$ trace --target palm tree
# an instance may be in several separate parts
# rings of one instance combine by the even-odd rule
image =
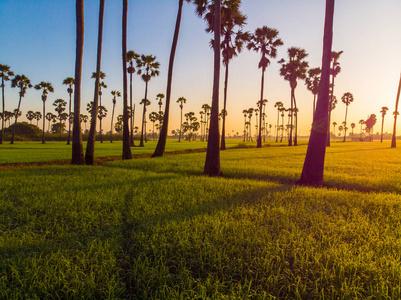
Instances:
[[[50,132],[50,122],[55,119],[56,116],[53,113],[49,112],[48,112],[45,117],[45,118],[48,122],[48,132]]]
[[[140,74],[144,73],[142,76],[142,78],[145,83],[145,95],[144,99],[147,99],[148,84],[151,78],[159,75],[159,70],[160,63],[156,61],[156,57],[152,55],[144,55],[142,54],[137,60],[137,69],[138,69],[137,73]],[[144,105],[143,109],[142,128],[140,144],[139,147],[144,147],[144,141],[143,143],[144,133],[144,122],[146,118],[145,114],[146,112],[146,105]]]
[[[214,0],[214,24],[213,28],[214,32],[214,42],[213,46],[214,54],[214,73],[213,84],[212,103],[209,134],[207,150],[204,170],[204,174],[210,176],[221,176],[222,174],[220,168],[220,155],[219,148],[220,144],[219,137],[220,137],[219,132],[218,116],[219,112],[219,88],[220,66],[220,39],[221,17],[221,5],[220,0]]]
[[[54,107],[55,105],[55,110],[58,114],[58,118],[60,122],[60,137],[61,139],[62,129],[62,122],[63,118],[62,115],[65,110],[65,108],[67,104],[67,102],[62,99],[56,99],[53,104]]]
[[[158,117],[159,125],[160,131],[161,129],[161,127],[163,116],[161,108],[163,103],[162,100],[165,97],[163,93],[158,93],[156,96],[156,100],[158,100],[158,103],[157,103],[159,107]],[[160,135],[160,132],[159,133]]]
[[[176,49],[177,45],[182,13],[183,0],[179,0],[178,6],[178,10],[175,27],[170,55],[169,61],[167,81],[166,95],[166,99],[164,115],[162,128],[160,132],[160,136],[154,153],[153,153],[152,157],[158,157],[164,154],[167,137],[168,131],[169,114],[171,95],[172,78],[174,62]],[[190,3],[190,0],[186,0],[186,2]]]
[[[322,72],[315,114],[313,121],[311,132],[304,164],[301,176],[297,183],[304,185],[319,186],[323,184],[324,161],[325,157],[327,137],[329,125],[328,119],[329,99],[330,77],[330,64],[333,30],[334,0],[326,0],[325,21],[324,29],[323,46]]]
[[[252,123],[251,122],[254,110],[254,108],[250,108],[248,109],[248,113],[249,125],[250,123],[249,128],[249,134],[248,139],[253,142],[251,131],[252,125],[251,125]]]
[[[38,124],[41,119],[42,119],[42,115],[41,112],[37,111],[34,113],[34,119],[36,119],[37,123],[37,127],[39,127]],[[43,130],[44,132],[44,128],[43,126]]]
[[[382,118],[381,134],[381,144],[383,141],[383,132],[384,122],[384,118],[386,114],[389,109],[388,107],[384,106],[381,109],[380,114],[381,112]]]
[[[341,132],[343,131],[344,127],[343,126],[339,126],[339,129],[338,127],[340,134],[339,132],[339,136],[341,136]]]
[[[248,110],[244,109],[242,113],[244,114],[244,138],[243,142],[247,141],[246,140],[247,126],[246,127],[247,120]]]
[[[188,130],[191,131],[191,124],[193,120],[193,118],[195,114],[194,112],[189,112],[185,114],[186,119],[188,124]],[[187,140],[190,142],[191,141],[191,137],[190,136],[191,132],[190,131],[187,135]]]
[[[203,104],[202,107],[205,113],[205,123],[206,127],[205,130],[206,141],[208,141],[209,126],[210,116],[211,106],[207,104]]]
[[[139,54],[132,50],[129,50],[126,55],[127,63],[129,63],[129,68],[128,66],[127,71],[130,75],[130,107],[133,107],[132,96],[133,95],[132,88],[132,76],[136,71],[133,64],[134,59],[135,61],[139,58]],[[131,113],[129,117],[130,119],[130,142],[131,146],[134,146],[133,131],[133,119],[134,119],[133,115],[133,111],[131,109]]]
[[[86,115],[81,114],[80,117],[81,122],[84,122],[85,126],[85,131],[87,130],[86,127],[86,123],[87,123],[89,119],[90,118]]]
[[[283,45],[282,40],[278,36],[278,30],[264,26],[261,28],[257,28],[254,34],[251,35],[250,41],[247,46],[248,50],[253,50],[256,52],[260,52],[261,56],[259,63],[258,68],[262,69],[261,87],[261,91],[260,102],[259,110],[262,111],[262,106],[264,86],[264,74],[270,62],[269,58],[276,58],[277,54],[277,47]],[[262,144],[261,131],[261,125],[259,128],[259,133],[257,141],[257,148],[261,148]],[[261,123],[262,115],[260,115],[260,125]]]
[[[305,79],[305,83],[307,87],[308,90],[314,95],[313,104],[313,116],[315,112],[315,110],[316,98],[319,91],[319,86],[321,70],[318,66],[318,68],[313,68],[308,70],[308,73],[306,78]]]
[[[278,142],[278,138],[279,124],[279,117],[281,108],[285,105],[280,101],[279,101],[275,103],[274,107],[277,107],[277,117],[276,134],[276,142]]]
[[[265,112],[265,108],[268,102],[268,100],[267,99],[263,99],[261,102],[260,99],[257,103],[257,106],[261,106],[259,105],[262,104],[262,110],[260,112],[262,116],[261,121],[262,123],[260,124],[262,132],[263,132],[263,139],[265,142],[266,129],[266,125],[265,118],[266,114]]]
[[[44,117],[46,113],[45,107],[45,105],[47,98],[48,91],[49,92],[54,92],[54,90],[51,83],[43,81],[33,87],[37,90],[42,90],[43,111],[43,113]],[[43,119],[43,127],[42,140],[42,144],[46,143],[45,142],[45,119]]]
[[[297,110],[295,95],[295,89],[297,86],[297,79],[306,79],[306,73],[308,66],[308,62],[303,60],[308,56],[304,49],[292,47],[287,50],[288,56],[288,63],[283,58],[278,62],[283,65],[280,70],[280,74],[286,80],[290,83],[291,93],[291,109],[293,112],[293,109]],[[291,123],[289,141],[289,146],[292,146],[292,142],[293,120],[293,115],[291,115]],[[298,145],[297,144],[297,133],[298,129],[297,124],[297,118],[295,118],[295,125],[294,146]]]
[[[119,91],[113,90],[112,89],[111,93],[113,96],[112,102],[113,104],[112,115],[111,119],[110,136],[110,140],[111,144],[113,142],[112,139],[113,125],[114,113],[116,102],[116,97],[121,97],[121,93]]]
[[[155,138],[154,133],[155,123],[158,119],[158,115],[159,116],[157,112],[151,112],[149,115],[149,119],[153,124],[153,132],[152,130],[153,141]]]
[[[147,124],[146,117],[146,106],[148,106],[152,103],[147,99],[142,99],[140,103],[141,104],[143,104],[144,108],[143,110],[144,112],[142,120],[141,137],[141,142],[139,146],[141,147],[145,146],[143,144],[143,140],[147,141],[146,134],[146,122]]]
[[[31,110],[29,110],[26,115],[26,117],[30,122],[31,125],[32,123],[32,121],[35,117],[35,113]]]
[[[82,61],[83,52],[84,34],[84,0],[76,0],[76,44],[76,52],[75,73],[74,84],[75,82],[74,103],[74,113],[73,126],[72,149],[72,158],[71,163],[75,165],[80,165],[84,164],[83,149],[82,140],[80,111],[81,103],[81,83]]]
[[[362,127],[365,123],[366,122],[362,119],[360,120],[359,121],[360,126],[361,124],[360,131],[360,139],[362,139]]]
[[[99,109],[102,105],[102,100],[101,102],[102,96],[102,88],[107,88],[107,85],[103,82],[105,81],[100,81],[99,86],[99,99],[98,110],[99,112]],[[100,115],[104,114],[103,113],[99,114],[98,112],[99,123],[99,132],[100,142],[103,143],[102,134],[102,118]],[[106,74],[104,72],[100,71],[100,79],[104,79],[106,76]],[[96,79],[96,72],[93,72],[91,78]]]
[[[0,139],[0,144],[4,143],[3,142],[3,134],[5,118],[5,94],[4,90],[5,86],[4,82],[10,80],[10,77],[14,76],[14,74],[11,70],[10,72],[10,67],[7,65],[1,65],[0,63],[0,75],[2,80],[1,84],[2,90],[2,123]]]
[[[180,111],[181,109],[180,124],[180,130],[178,143],[179,142],[181,141],[182,133],[182,120],[183,108],[183,104],[185,104],[187,100],[186,98],[182,97],[181,97],[175,102],[179,103]]]
[[[105,0],[100,0],[99,18],[98,31],[97,58],[95,77],[94,97],[93,104],[93,108],[89,133],[87,139],[87,144],[85,156],[85,163],[88,165],[93,165],[94,154],[95,142],[96,122],[98,110],[99,89],[100,85],[101,69],[102,40],[103,32],[103,26],[104,8]]]
[[[71,101],[73,90],[72,86],[73,86],[75,81],[74,78],[70,77],[68,77],[64,79],[63,83],[64,85],[68,85],[67,91],[69,95],[69,114],[71,114]],[[71,144],[70,143],[71,124],[71,123],[70,119],[69,121],[69,128],[68,132],[67,145]]]
[[[352,130],[351,137],[352,135],[351,140],[353,140],[353,138],[354,132],[353,134],[354,129],[356,126],[356,124],[355,123],[351,123],[350,126]]]
[[[400,79],[397,94],[395,107],[395,111],[393,112],[394,116],[393,132],[392,137],[392,141],[391,148],[395,148],[396,146],[396,127],[397,117],[399,113],[398,110],[399,99],[400,95],[401,87],[401,76],[400,74]]]
[[[101,125],[101,120],[107,116],[107,114],[108,110],[102,105],[99,105],[98,108],[98,118],[100,122]],[[103,142],[102,139],[102,127],[100,127],[99,134],[101,143]]]
[[[367,120],[365,122],[366,127],[366,131],[370,133],[370,140],[373,141],[373,127],[376,123],[377,122],[377,118],[375,114],[371,114]]]
[[[344,104],[346,105],[346,109],[344,125],[344,135],[343,142],[347,141],[346,140],[346,133],[347,129],[346,124],[347,117],[348,107],[354,100],[353,95],[351,93],[347,92],[346,94],[345,92],[341,99]]]
[[[334,134],[333,132],[334,138],[335,140],[335,127],[337,126],[337,122],[334,122],[332,123],[334,130],[333,129]]]
[[[331,111],[335,108],[331,108],[333,107],[333,102],[335,97],[334,95],[335,77],[340,73],[341,69],[340,64],[338,61],[343,51],[339,51],[339,52],[332,51],[331,54],[331,62],[330,73],[331,77],[330,92],[330,102],[328,114],[329,115],[328,124],[330,124],[331,118]],[[330,146],[330,135],[328,131],[327,142],[327,146]]]
[[[12,79],[11,83],[11,87],[15,88],[16,87],[20,88],[19,96],[19,100],[17,110],[16,108],[15,122],[12,134],[11,142],[9,143],[13,144],[14,142],[15,131],[17,122],[17,119],[20,114],[20,108],[22,97],[24,97],[26,93],[27,88],[32,88],[32,84],[31,84],[29,79],[24,75],[17,75]]]

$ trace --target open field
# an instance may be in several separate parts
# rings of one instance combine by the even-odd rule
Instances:
[[[69,298],[150,299],[320,299],[401,299],[401,149],[389,149],[390,143],[332,143],[326,155],[325,188],[300,187],[294,185],[302,169],[306,146],[231,149],[221,152],[221,165],[225,178],[209,178],[202,175],[205,153],[198,153],[112,162],[99,166],[54,166],[32,167],[2,171],[0,181],[0,299],[44,298],[61,299]]]

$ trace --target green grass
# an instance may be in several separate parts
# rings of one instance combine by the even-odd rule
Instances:
[[[325,188],[302,187],[293,185],[301,173],[306,146],[233,149],[221,152],[221,164],[225,178],[210,178],[202,175],[205,153],[197,153],[127,161],[116,161],[100,166],[64,166],[32,167],[3,171],[0,175],[0,299],[66,298],[153,299],[360,299],[401,299],[401,149],[389,149],[389,143],[334,143],[326,152]]]

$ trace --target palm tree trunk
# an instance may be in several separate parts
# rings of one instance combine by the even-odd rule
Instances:
[[[259,129],[257,141],[257,148],[261,148],[262,146],[262,137],[261,133],[262,123],[262,119],[263,101],[264,83],[264,76],[265,70],[266,69],[262,68],[261,88],[260,104],[259,109],[260,114],[259,115]]]
[[[143,106],[142,124],[141,129],[141,138],[139,147],[144,147],[144,137],[146,140],[146,127],[144,121],[145,123],[146,113],[146,103],[147,97],[148,85],[148,81],[146,81],[145,88],[145,96]],[[148,75],[148,74],[149,73],[145,74]],[[144,132],[145,129],[145,133]],[[145,138],[144,136],[145,135]]]
[[[398,107],[400,95],[401,85],[401,76],[400,74],[400,79],[398,89],[396,101],[394,116],[394,123],[393,130],[392,141],[391,148],[395,148],[396,146],[396,126],[398,111]]]
[[[182,108],[181,106],[181,110],[180,125],[179,139],[178,142],[182,141],[181,140],[182,130],[182,111],[183,113]]]
[[[167,137],[168,131],[169,114],[171,94],[172,78],[174,62],[179,33],[182,13],[183,0],[179,0],[178,11],[177,15],[175,28],[172,45],[170,54],[167,83],[166,97],[166,101],[164,115],[163,123],[160,134],[159,140],[154,153],[151,157],[158,157],[164,154]]]
[[[319,186],[323,184],[324,163],[326,147],[328,127],[329,92],[330,80],[330,67],[333,30],[334,0],[326,0],[325,24],[324,29],[322,68],[322,73],[317,102],[316,112],[313,121],[312,129],[301,177],[297,183],[303,185]]]
[[[17,121],[19,110],[20,112],[20,106],[22,98],[21,94],[22,92],[21,90],[20,93],[19,101],[18,105],[17,112],[15,116],[15,121],[13,130],[12,135],[11,141],[10,144],[13,144],[14,142],[15,133]]]
[[[226,106],[227,96],[228,78],[228,61],[225,65],[225,73],[224,92],[223,107],[222,126],[221,145],[221,150],[226,150],[225,139],[225,130]]]
[[[279,128],[279,107],[278,110],[277,118],[276,133],[276,142],[278,142]]]
[[[59,136],[61,142],[62,130],[62,123],[61,114],[59,114],[60,123],[58,124],[60,124],[59,128],[60,126],[60,138]]]
[[[133,133],[133,113],[132,92],[132,73],[130,73],[130,109],[131,107],[130,114],[130,141],[131,147],[133,147],[135,146],[134,142]],[[132,71],[133,68],[133,63],[131,60],[130,65]]]
[[[332,109],[331,110],[334,94],[334,85],[335,77],[336,76],[332,75],[332,88],[331,92],[329,105],[328,112],[328,128],[330,128],[331,117],[331,113]],[[327,137],[326,146],[330,147],[330,130],[328,130],[327,135]]]
[[[294,89],[295,88],[291,87],[291,115],[290,120],[291,118],[289,133],[288,145],[291,146],[292,146],[293,142],[292,138],[293,132],[293,125],[294,105]]]
[[[99,119],[99,132],[100,142],[103,143],[102,134],[102,115]],[[99,105],[102,106],[101,99],[102,95],[100,91],[99,98]]]
[[[112,114],[111,121],[110,137],[110,142],[113,143],[112,137],[113,131],[113,120],[114,116],[115,104],[113,104]]]
[[[42,140],[42,144],[45,144],[45,122],[46,118],[44,117],[43,117],[43,126]],[[43,101],[43,116],[44,116],[45,116],[45,103],[47,102]]]
[[[69,128],[68,132],[67,145],[71,144],[70,143],[71,126],[71,122],[70,118],[71,112],[71,93],[69,93],[69,113],[68,117],[69,123]],[[71,89],[71,84],[69,86]]]
[[[123,0],[122,23],[122,49],[123,81],[123,144],[122,159],[132,159],[131,147],[130,140],[130,136],[128,120],[128,101],[127,92],[128,94],[127,87],[127,24],[128,4],[128,0]],[[131,109],[132,112],[132,106]]]
[[[4,86],[5,88],[4,81],[4,74],[2,77],[2,86],[1,84],[2,90],[2,122],[1,120],[2,124],[0,138],[0,144],[3,144],[4,125],[4,121],[5,115],[4,116],[5,109],[5,97]]]
[[[95,142],[96,121],[98,112],[99,83],[100,79],[101,62],[102,46],[103,25],[103,21],[105,0],[100,0],[99,19],[98,37],[97,54],[96,81],[95,81],[94,98],[92,112],[91,120],[91,124],[87,140],[87,144],[85,158],[85,163],[88,165],[93,165]]]
[[[213,91],[210,126],[209,135],[206,158],[204,169],[204,174],[211,176],[221,176],[220,165],[219,138],[218,116],[219,112],[219,88],[220,66],[220,28],[221,24],[220,17],[221,17],[220,10],[221,5],[220,0],[214,0],[215,9],[214,14],[214,61],[214,70]]]
[[[383,134],[384,120],[384,116],[382,116],[382,120],[381,133],[381,138],[380,142],[382,143],[383,141]]]
[[[297,143],[297,139],[298,125],[297,127],[298,121],[297,123],[298,118],[297,118],[298,113],[296,101],[295,94],[295,90],[294,88],[294,93],[293,97],[294,101],[294,111],[293,113],[295,118],[294,131],[294,146],[295,146],[299,145]]]
[[[347,129],[346,122],[347,117],[348,105],[346,105],[345,121],[344,122],[344,135],[343,142],[347,141],[346,140],[346,133]]]

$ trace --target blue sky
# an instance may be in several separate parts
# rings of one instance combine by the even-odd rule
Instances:
[[[349,123],[356,123],[374,112],[378,117],[381,106],[388,106],[390,110],[386,118],[385,131],[391,131],[391,114],[393,110],[401,67],[401,17],[401,0],[376,0],[337,0],[335,10],[333,51],[344,50],[340,60],[342,70],[336,80],[335,94],[339,100],[345,92],[353,93],[355,100],[349,108]],[[25,74],[35,84],[44,81],[52,82],[56,92],[48,96],[47,111],[53,110],[52,103],[57,98],[68,100],[67,87],[62,85],[63,79],[74,74],[75,54],[75,1],[49,0],[0,0],[0,18],[4,27],[0,32],[0,63],[9,65],[16,74]],[[278,50],[277,60],[273,60],[266,73],[265,97],[269,102],[267,106],[268,122],[275,124],[276,113],[273,107],[276,101],[282,101],[288,108],[290,93],[289,84],[280,77],[278,60],[286,57],[286,49],[292,46],[300,47],[306,50],[310,67],[321,66],[321,56],[324,14],[324,0],[243,0],[242,10],[248,17],[245,30],[252,31],[264,25],[277,29],[284,44]],[[205,23],[194,14],[194,5],[185,3],[173,79],[172,102],[182,96],[188,99],[183,112],[194,111],[197,115],[203,103],[211,103],[213,60],[213,55],[209,45],[210,35],[204,31]],[[139,53],[156,55],[161,65],[159,77],[151,80],[149,87],[149,99],[152,103],[148,111],[157,111],[156,94],[165,93],[168,62],[178,2],[171,0],[129,0],[128,48]],[[257,67],[260,54],[245,50],[230,63],[228,102],[228,132],[242,132],[243,124],[242,110],[256,106],[260,91],[260,71]],[[102,69],[107,75],[105,82],[108,86],[103,95],[103,104],[111,111],[111,90],[122,90],[121,39],[121,19],[122,1],[106,0],[104,27]],[[84,47],[82,108],[93,99],[93,81],[90,77],[96,66],[96,51],[99,1],[85,0],[85,43]],[[296,93],[299,108],[300,134],[307,134],[310,129],[313,97],[306,89],[303,82],[299,82]],[[42,106],[40,92],[32,89],[28,91],[22,103],[23,117],[28,110],[40,111]],[[17,107],[18,91],[6,84],[6,110],[12,110]],[[134,101],[137,105],[144,96],[144,83],[135,75],[134,86]],[[170,131],[179,127],[179,104],[173,103]],[[342,123],[345,113],[345,104],[339,103],[333,113],[332,121]],[[122,110],[121,100],[117,105],[117,114]],[[139,126],[139,112],[135,117]],[[374,129],[379,132],[379,125]]]

